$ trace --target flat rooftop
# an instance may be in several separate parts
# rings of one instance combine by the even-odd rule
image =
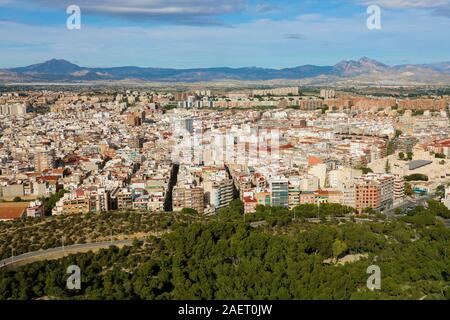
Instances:
[[[433,163],[432,161],[426,160],[414,160],[409,163],[409,170],[414,170],[425,166]]]

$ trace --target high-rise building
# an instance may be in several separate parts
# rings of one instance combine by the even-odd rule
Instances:
[[[450,209],[450,187],[447,187],[445,190],[444,198],[440,201],[449,209]]]
[[[324,98],[325,99],[334,99],[336,95],[335,92],[335,90],[329,89],[321,89],[320,93],[320,97]]]
[[[179,211],[185,208],[190,208],[195,210],[199,213],[204,213],[204,189],[200,187],[195,187],[187,185],[188,186],[176,186],[173,190],[173,194],[172,198],[173,208],[174,211]]]
[[[141,137],[137,136],[133,136],[128,140],[128,144],[131,149],[141,149],[143,146],[143,139]]]
[[[323,100],[316,98],[314,99],[302,99],[298,100],[297,104],[301,110],[314,110],[319,109],[323,107]]]
[[[193,108],[194,106],[194,102],[196,101],[196,97],[194,96],[188,96],[186,103],[186,108]]]
[[[173,131],[175,135],[178,135],[183,136],[187,132],[191,134],[194,132],[194,119],[192,118],[186,118],[182,118],[174,119],[173,122]]]
[[[23,115],[27,113],[27,104],[15,103],[16,104],[12,104],[0,105],[0,115],[18,116]]]
[[[311,166],[308,171],[309,174],[317,177],[318,179],[319,177],[319,185],[321,189],[325,188],[327,175],[327,165],[324,163],[318,163]]]
[[[387,174],[379,174],[369,173],[371,174],[364,175],[356,179],[355,188],[355,200],[356,208],[361,212],[368,207],[378,211],[383,211],[392,207],[394,203],[394,186],[395,176]]]
[[[131,210],[133,207],[133,197],[131,192],[127,189],[122,189],[116,194],[117,204],[117,209],[122,211],[127,210]]]
[[[300,196],[301,192],[300,185],[300,181],[298,180],[289,180],[288,197],[288,203],[289,209],[292,209],[300,204]]]
[[[209,90],[196,90],[195,93],[196,95],[201,96],[209,96],[211,95],[211,91]]]
[[[269,89],[257,90],[253,90],[252,92],[253,96],[260,96],[273,95],[280,96],[295,95],[295,96],[299,95],[299,87],[284,87],[282,88]]]
[[[314,175],[309,174],[302,177],[301,176],[300,183],[300,190],[303,191],[315,191],[319,189],[320,181],[320,179]]]
[[[92,212],[105,212],[109,210],[110,199],[109,198],[109,192],[104,189],[99,189],[90,192],[89,195],[91,203],[91,208]]]
[[[288,180],[284,178],[279,178],[275,179],[275,178],[271,180],[270,179],[269,183],[271,195],[271,205],[273,206],[288,207],[289,201],[289,189]]]
[[[131,126],[141,126],[142,124],[145,120],[146,116],[145,111],[139,111],[141,110],[125,114],[125,123]]]
[[[215,210],[228,206],[233,199],[233,179],[225,179],[218,182],[213,182],[210,199],[210,204],[214,206],[217,209]]]
[[[34,161],[35,171],[40,173],[44,171],[45,170],[53,169],[55,165],[55,154],[54,150],[50,149],[40,149],[35,152],[34,157]]]
[[[402,176],[397,175],[395,176],[394,185],[394,206],[403,202],[405,198],[405,182]]]
[[[189,93],[187,92],[178,92],[174,94],[174,97],[175,101],[182,101],[187,100],[187,99],[189,95]]]
[[[342,189],[343,199],[343,200],[342,204],[349,207],[356,208],[356,196],[355,185],[352,181],[348,181],[346,182],[345,182]]]

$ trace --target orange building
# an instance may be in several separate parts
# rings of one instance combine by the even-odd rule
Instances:
[[[29,203],[27,202],[14,202],[10,203],[0,203],[0,221],[5,220],[11,220],[18,219],[26,217],[27,210]]]
[[[359,177],[355,185],[355,199],[356,209],[360,212],[367,208],[371,208],[378,211],[382,211],[386,209],[392,208],[394,200],[394,192],[395,176],[386,174],[367,174]]]

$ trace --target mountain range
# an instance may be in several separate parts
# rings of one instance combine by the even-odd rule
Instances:
[[[6,69],[0,69],[0,83],[38,83],[59,82],[66,83],[96,81],[123,81],[150,82],[193,82],[232,81],[251,81],[296,80],[308,83],[335,82],[335,83],[344,82],[390,84],[450,84],[450,62],[414,65],[413,64],[390,66],[369,58],[364,57],[358,60],[344,60],[333,66],[326,66],[306,65],[290,68],[276,69],[252,67],[234,68],[202,68],[182,69],[160,68],[148,68],[128,66],[124,67],[98,68],[92,68],[82,67],[65,60],[54,59],[41,63],[28,66]]]

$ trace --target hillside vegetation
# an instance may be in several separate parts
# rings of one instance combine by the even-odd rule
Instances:
[[[302,217],[293,220],[292,212],[283,209],[259,207],[254,217],[267,219],[266,224],[251,227],[251,214],[244,223],[240,204],[235,202],[216,217],[189,222],[185,220],[172,225],[172,231],[159,237],[148,236],[145,241],[135,241],[132,247],[104,249],[97,253],[88,253],[73,255],[58,260],[34,263],[12,270],[0,270],[0,299],[34,299],[38,298],[67,299],[340,299],[450,299],[450,231],[439,220],[433,212],[434,208],[419,208],[408,216],[395,221],[374,219],[363,223],[322,219],[320,223],[309,222]],[[78,265],[82,272],[82,290],[66,290],[66,270],[69,265]],[[379,265],[381,272],[381,290],[370,291],[365,283],[370,275],[365,272],[370,265]],[[343,264],[324,262],[329,261],[338,262],[341,258],[361,254],[359,260]]]

